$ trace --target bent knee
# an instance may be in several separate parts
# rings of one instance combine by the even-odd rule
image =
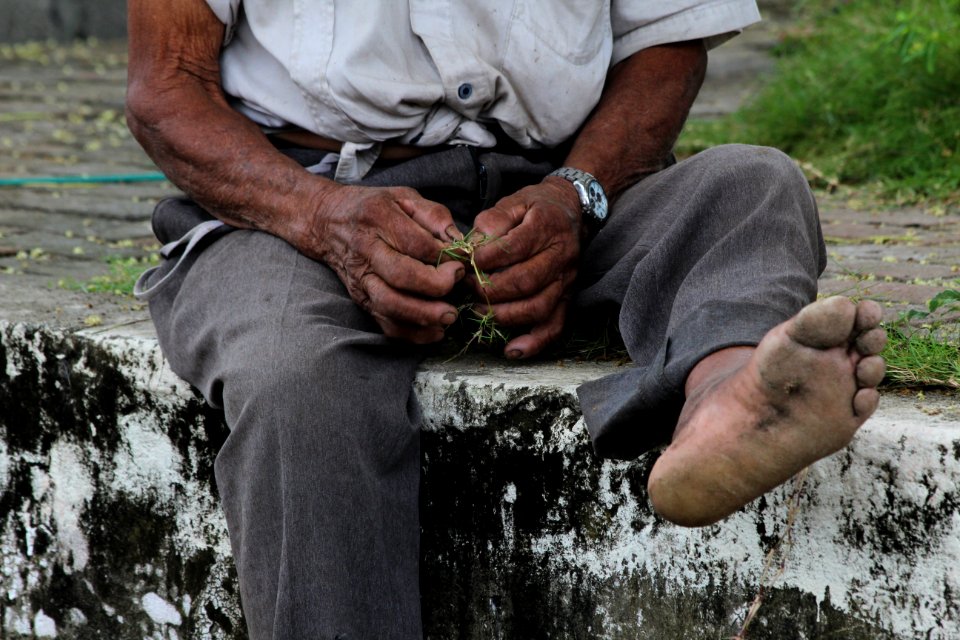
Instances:
[[[727,144],[708,149],[690,159],[701,176],[701,187],[711,194],[710,200],[724,193],[738,202],[738,206],[729,214],[735,216],[748,215],[755,210],[762,210],[766,216],[785,216],[790,219],[799,220],[812,231],[819,226],[819,217],[814,197],[806,178],[796,162],[785,153],[775,148],[742,144]]]
[[[725,178],[748,180],[752,183],[775,188],[796,190],[797,194],[810,194],[808,182],[797,164],[790,156],[776,148],[744,144],[725,144],[705,150],[692,159],[707,163],[717,172]]]

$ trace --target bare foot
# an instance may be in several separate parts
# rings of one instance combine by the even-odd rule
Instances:
[[[881,308],[868,300],[855,305],[844,297],[831,297],[806,306],[798,315],[772,329],[755,349],[741,347],[722,350],[700,361],[687,379],[687,399],[671,444],[653,467],[647,488],[655,509],[665,518],[683,526],[703,526],[720,520],[786,480],[811,463],[843,448],[878,405],[879,395],[876,389],[884,374],[884,362],[878,355],[887,339],[880,326]]]

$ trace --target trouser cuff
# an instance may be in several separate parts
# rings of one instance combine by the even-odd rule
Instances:
[[[791,314],[766,306],[748,302],[725,302],[719,301],[702,305],[671,328],[662,348],[651,364],[631,368],[582,385],[577,390],[586,424],[597,454],[603,457],[622,459],[632,459],[649,450],[669,442],[684,402],[684,386],[687,376],[696,364],[712,353],[727,347],[756,345],[770,329],[789,318]]]

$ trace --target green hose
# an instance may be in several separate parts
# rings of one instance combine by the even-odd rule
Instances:
[[[35,176],[11,178],[0,178],[0,187],[9,186],[72,184],[115,183],[150,182],[166,180],[166,176],[159,172],[146,172],[148,173],[125,174],[82,175],[72,176]]]

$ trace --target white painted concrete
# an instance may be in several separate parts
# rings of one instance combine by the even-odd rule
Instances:
[[[954,395],[885,394],[878,414],[867,423],[849,448],[811,467],[783,568],[768,580],[770,586],[793,587],[898,637],[943,640],[960,637],[960,403]],[[205,616],[209,603],[229,609],[229,547],[224,522],[210,489],[210,477],[197,477],[198,442],[185,449],[172,441],[163,420],[196,399],[187,386],[169,371],[151,337],[113,334],[82,335],[79,339],[113,356],[125,379],[145,402],[142,409],[126,413],[117,424],[121,438],[113,450],[91,448],[70,434],[60,433],[46,452],[17,450],[0,439],[0,478],[8,488],[16,470],[31,469],[30,495],[23,496],[17,511],[0,524],[0,591],[8,600],[2,624],[5,635],[58,633],[57,623],[78,628],[93,622],[80,610],[60,622],[30,605],[30,595],[50,582],[54,566],[65,572],[82,572],[89,565],[91,550],[84,510],[103,496],[148,496],[156,512],[170,516],[170,544],[188,558],[209,552],[208,584],[201,593],[163,592],[162,568],[141,565],[130,591],[136,605],[104,600],[101,609],[110,620],[146,612],[143,624],[180,625],[191,616]],[[576,566],[601,582],[622,573],[663,577],[668,592],[701,591],[718,582],[758,584],[769,542],[782,533],[792,485],[785,486],[721,524],[698,530],[681,529],[654,519],[625,480],[632,463],[602,462],[597,487],[586,507],[609,517],[603,530],[587,544],[577,528],[541,535],[530,547],[558,566]],[[585,425],[575,409],[575,387],[583,381],[616,370],[615,364],[544,363],[518,366],[492,358],[467,358],[449,363],[427,363],[417,377],[416,391],[423,407],[426,430],[456,440],[458,433],[486,428],[490,415],[507,415],[518,407],[536,410],[544,398],[563,399],[548,432],[534,434],[534,447],[563,454],[574,485],[587,439]],[[45,362],[44,334],[0,325],[0,343],[7,347],[6,375],[12,379],[29,371],[24,358]],[[503,487],[501,503],[505,545],[521,544],[513,536],[514,511],[523,505],[524,492],[511,482]],[[516,429],[504,428],[495,435],[498,448],[531,446]],[[559,522],[574,508],[566,494],[552,507]],[[24,535],[34,545],[49,537],[45,552],[24,546]],[[610,613],[607,630],[625,624]],[[743,616],[747,600],[730,617]],[[631,625],[644,617],[638,609]]]

